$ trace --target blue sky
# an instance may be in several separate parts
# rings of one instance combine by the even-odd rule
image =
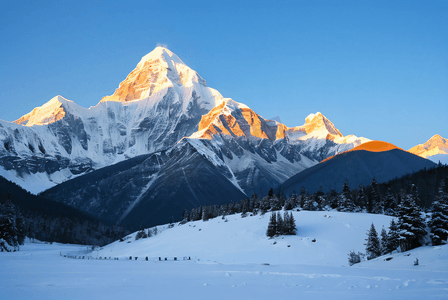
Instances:
[[[0,118],[11,122],[59,94],[85,107],[96,105],[104,95],[110,95],[135,67],[141,57],[153,50],[158,43],[164,44],[206,80],[208,85],[220,91],[223,95],[245,104],[266,118],[277,116],[288,126],[303,125],[306,115],[319,111],[329,118],[344,135],[352,134],[387,141],[406,149],[425,141],[437,133],[448,139],[448,1],[307,1],[148,1],[17,1],[2,4],[0,15],[0,99],[1,103]]]

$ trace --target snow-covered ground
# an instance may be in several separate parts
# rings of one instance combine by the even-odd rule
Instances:
[[[448,246],[423,247],[404,253],[396,253],[348,267],[347,255],[350,250],[363,251],[367,231],[373,221],[378,231],[389,225],[390,217],[378,215],[331,212],[294,212],[299,235],[267,239],[265,233],[270,214],[242,218],[238,215],[227,216],[227,222],[219,218],[203,222],[193,222],[171,228],[159,227],[159,235],[136,241],[133,234],[123,242],[116,242],[88,255],[96,257],[119,257],[119,260],[89,260],[65,258],[59,253],[73,255],[87,249],[86,246],[28,243],[15,253],[0,253],[0,299],[286,299],[297,297],[304,299],[446,299],[448,295]],[[416,258],[421,262],[417,267],[413,264]],[[184,257],[191,257],[191,260],[180,260]]]

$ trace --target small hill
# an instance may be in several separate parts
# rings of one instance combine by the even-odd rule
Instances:
[[[175,224],[173,228],[166,226],[158,227],[159,234],[145,239],[134,240],[136,233],[127,236],[123,242],[117,241],[102,248],[97,255],[128,258],[132,256],[141,259],[148,257],[152,259],[160,257],[172,259],[176,257],[190,257],[195,260],[225,263],[251,263],[325,265],[331,265],[335,266],[348,265],[347,256],[350,250],[364,251],[366,233],[373,221],[379,232],[383,226],[387,228],[390,223],[391,217],[387,216],[361,213],[345,213],[333,211],[321,211],[317,212],[303,211],[293,213],[296,222],[297,236],[281,236],[270,239],[265,235],[270,216],[270,213],[242,218],[240,214],[228,215],[225,220],[219,217],[205,221],[190,222],[183,225]]]
[[[310,193],[316,192],[321,186],[324,192],[329,192],[332,188],[339,192],[346,180],[351,188],[357,188],[361,183],[365,186],[371,183],[374,176],[379,184],[407,174],[413,173],[425,168],[429,168],[437,166],[433,162],[405,151],[389,143],[378,141],[370,141],[354,148],[325,160],[318,164],[295,175],[278,187],[287,195],[291,194],[294,191],[299,192],[302,186]]]

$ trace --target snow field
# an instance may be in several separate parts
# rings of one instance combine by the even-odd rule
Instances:
[[[243,218],[238,214],[226,216],[227,222],[220,217],[205,222],[201,221],[191,222],[182,225],[164,229],[156,236],[135,241],[135,233],[130,235],[125,242],[117,241],[105,247],[99,252],[99,256],[105,257],[181,257],[188,256],[204,261],[228,263],[313,264],[339,266],[343,265],[348,266],[347,256],[350,250],[360,251],[364,252],[366,235],[372,221],[379,232],[382,227],[388,228],[391,217],[380,215],[345,213],[333,211],[312,212],[308,211],[292,212],[296,221],[297,236],[283,236],[270,239],[266,236],[267,225],[269,221],[270,213]],[[316,238],[316,242],[311,241]]]
[[[206,222],[198,221],[171,228],[160,226],[160,233],[156,236],[135,241],[135,233],[123,242],[115,242],[94,253],[100,256],[140,257],[138,261],[125,259],[115,260],[86,260],[65,258],[59,255],[87,250],[87,246],[27,243],[18,253],[0,253],[0,299],[274,299],[289,299],[295,297],[308,299],[446,299],[448,294],[448,246],[423,247],[404,253],[395,253],[348,267],[347,255],[350,250],[363,251],[366,234],[372,221],[377,229],[389,224],[390,217],[378,215],[332,212],[302,212],[294,212],[299,235],[268,239],[265,233],[270,214],[242,218],[238,215],[227,216],[227,223],[219,217]],[[189,256],[195,259],[188,261],[151,261],[139,260],[145,256]],[[421,261],[419,266],[412,265],[416,257]]]

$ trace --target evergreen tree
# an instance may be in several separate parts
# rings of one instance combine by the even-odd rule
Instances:
[[[277,227],[277,214],[274,212],[272,212],[270,218],[267,228],[266,236],[267,234],[267,236],[272,238],[273,237],[276,235]]]
[[[383,255],[387,253],[387,244],[388,236],[386,231],[384,227],[383,227],[380,234],[380,249],[381,255]]]
[[[269,199],[269,206],[273,212],[274,211],[280,210],[282,209],[282,205],[280,199],[274,194],[271,195]]]
[[[332,209],[336,209],[338,206],[338,194],[335,189],[331,189],[331,190],[328,195],[328,201],[331,208]]]
[[[322,210],[324,202],[325,202],[323,190],[322,185],[319,190],[313,195],[313,205],[312,210],[314,211],[318,211]]]
[[[390,187],[388,187],[387,191],[383,199],[384,199],[384,214],[387,215],[392,216],[396,216],[396,201],[395,197],[392,192]]]
[[[291,211],[290,213],[286,212],[285,211],[283,220],[284,224],[284,234],[287,235],[295,235],[295,220],[293,215]]]
[[[424,218],[422,218],[421,213],[420,207],[417,206],[416,201],[417,200],[416,195],[417,194],[414,190],[412,194],[408,194],[403,197],[402,201],[398,207],[398,223],[400,238],[400,243],[401,251],[407,251],[415,248],[421,246],[420,239],[425,235],[426,235]]]
[[[280,206],[280,210],[282,206],[283,207],[284,207],[286,200],[286,198],[283,192],[281,191],[283,190],[280,190],[278,196],[277,196]]]
[[[254,192],[251,197],[250,202],[251,211],[252,211],[254,215],[258,214],[260,204],[259,202],[258,195]]]
[[[285,231],[285,226],[284,221],[280,212],[277,212],[277,219],[276,234],[279,235],[283,235]]]
[[[384,205],[381,201],[381,197],[379,191],[379,187],[377,182],[375,178],[373,178],[370,187],[370,195],[369,200],[368,211],[377,214],[382,214],[384,209]]]
[[[204,206],[202,210],[202,221],[208,221],[211,217],[212,219],[212,210],[211,212],[212,208],[209,206]]]
[[[441,181],[435,201],[433,202],[431,219],[428,224],[431,234],[430,234],[433,245],[439,245],[447,243],[448,231],[448,195],[445,191],[445,179]]]
[[[400,237],[398,225],[396,224],[394,220],[391,220],[388,233],[387,236],[384,247],[386,252],[384,253],[390,253],[397,249],[399,245]]]
[[[11,248],[15,250],[19,250],[19,245],[23,244],[25,238],[26,228],[27,227],[22,216],[16,209],[13,203],[12,203],[10,194],[9,193],[5,202],[0,204],[0,249],[5,249],[3,250],[9,251]]]
[[[367,201],[365,195],[365,190],[362,184],[361,185],[360,183],[359,188],[356,194],[356,200],[353,202],[356,204],[354,205],[360,209],[357,210],[362,211],[366,211],[367,209]]]
[[[295,192],[296,191],[293,191],[290,197],[286,200],[284,208],[286,210],[291,210],[297,206],[298,204],[298,197]]]
[[[314,207],[314,197],[308,194],[302,196],[302,208],[303,210],[312,211]]]
[[[306,189],[302,186],[300,191],[299,198],[299,204],[302,209],[304,207],[305,197],[306,193],[307,195]]]
[[[378,237],[378,235],[373,223],[372,224],[368,233],[368,238],[366,239],[367,243],[365,244],[366,246],[366,251],[367,259],[372,259],[377,257],[381,255],[381,248],[380,241]]]
[[[241,217],[243,217],[243,218],[247,216],[247,214],[250,210],[250,199],[248,198],[244,198],[246,199],[242,200],[241,207]]]
[[[262,215],[263,215],[271,208],[270,204],[271,204],[270,198],[271,199],[268,195],[267,197],[263,197],[260,201],[260,210]]]
[[[355,206],[352,197],[350,189],[348,185],[348,182],[346,181],[343,186],[343,191],[339,194],[338,199],[338,206],[337,210],[339,211],[346,212],[352,212],[355,210]]]

